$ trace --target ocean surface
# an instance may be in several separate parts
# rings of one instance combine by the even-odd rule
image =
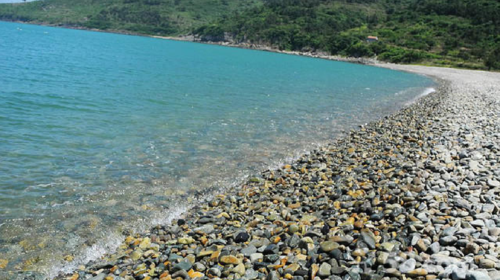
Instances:
[[[263,170],[276,167],[320,145],[331,142],[345,131],[392,113],[430,91],[435,82],[425,77],[373,67],[265,52],[150,38],[0,22],[0,258],[9,260],[5,271],[15,271],[21,277],[31,274],[49,278],[62,271],[68,271],[115,248],[127,234],[161,223],[167,223],[195,203],[201,203],[212,194],[234,187]]]

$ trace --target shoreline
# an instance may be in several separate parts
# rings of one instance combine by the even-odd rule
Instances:
[[[485,123],[486,118],[497,116],[500,111],[500,73],[400,65],[384,65],[393,69],[431,76],[441,81],[438,90],[394,114],[351,131],[349,135],[299,158],[291,164],[262,172],[260,176],[187,211],[169,225],[158,226],[140,234],[128,236],[117,252],[90,263],[69,275],[59,275],[56,279],[192,279],[282,279],[341,279],[347,275],[353,279],[434,279],[438,278],[469,279],[500,279],[500,241],[500,212],[498,194],[500,190],[500,139],[498,118]]]
[[[249,279],[264,277],[294,279],[338,279],[333,276],[369,277],[403,277],[429,279],[440,276],[461,279],[500,279],[494,272],[500,268],[498,257],[498,212],[498,173],[486,167],[494,160],[498,163],[498,136],[493,134],[494,144],[478,139],[483,144],[471,147],[481,150],[479,156],[472,151],[464,153],[441,142],[454,142],[440,134],[453,133],[456,123],[444,124],[448,130],[434,131],[430,122],[446,123],[448,118],[460,120],[460,103],[449,109],[449,101],[478,103],[467,110],[478,110],[485,106],[493,106],[484,117],[495,117],[498,107],[499,74],[490,72],[389,64],[375,64],[375,66],[425,75],[441,80],[437,92],[424,97],[415,103],[380,121],[375,121],[354,131],[350,135],[274,171],[264,171],[258,182],[250,181],[203,206],[189,210],[173,227],[162,226],[145,233],[128,238],[118,253],[106,256],[110,259],[93,262],[73,275],[61,276],[55,279],[86,279],[87,275],[94,279],[125,279],[129,276],[154,279],[194,278],[201,275],[229,279],[244,275]],[[457,144],[466,151],[477,138],[475,130],[459,127],[464,135],[454,135]],[[376,170],[375,176],[389,177],[384,184],[364,174],[364,164],[371,159],[383,160],[385,165],[368,171]],[[462,201],[454,201],[458,194],[461,198],[479,191],[479,195],[467,198],[468,204],[482,204],[477,211]],[[407,208],[424,204],[426,208],[418,215]],[[340,218],[327,219],[322,211],[332,211]],[[460,168],[467,163],[472,174],[462,174]],[[399,227],[411,233],[403,236],[397,234]],[[422,153],[431,159],[432,165],[422,160]],[[463,99],[453,99],[454,92],[463,95]],[[426,146],[430,149],[419,152],[417,146]],[[371,133],[379,136],[363,141]],[[478,98],[465,89],[485,97]],[[483,148],[493,152],[484,156]],[[271,214],[266,215],[262,207],[269,209]],[[384,200],[386,194],[397,198]],[[407,120],[411,125],[407,128],[402,120]],[[424,134],[432,131],[432,140]],[[390,227],[385,227],[381,222],[390,222]],[[471,76],[484,74],[484,79]],[[303,53],[287,53],[298,55],[311,56]],[[431,221],[432,230],[424,220]],[[310,204],[300,203],[297,197]],[[257,219],[249,220],[254,213]],[[361,203],[369,200],[369,206]],[[378,144],[379,137],[385,140]],[[475,119],[469,115],[465,119]]]
[[[67,25],[59,25],[44,23],[33,22],[13,21],[3,19],[2,21],[6,22],[41,26],[57,28],[62,28],[94,32],[115,34],[131,36],[147,37],[149,38],[167,40],[196,43],[221,46],[238,48],[271,52],[285,54],[303,56],[328,60],[352,63],[367,65],[383,64],[384,63],[376,59],[359,57],[359,58],[338,56],[330,55],[325,52],[310,52],[288,51],[276,49],[266,45],[262,45],[246,43],[215,42],[207,41],[195,40],[193,36],[161,36],[144,34],[118,30],[105,30]]]

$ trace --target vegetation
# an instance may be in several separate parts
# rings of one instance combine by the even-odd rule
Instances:
[[[420,63],[462,67],[500,69],[500,2],[495,0],[339,0],[266,0],[264,5],[245,10],[238,14],[198,28],[195,32],[203,38],[207,35],[213,38],[218,33],[228,32],[233,35],[235,40],[270,45],[283,50],[308,51],[324,50],[332,54],[357,57],[362,56],[367,57],[376,56],[382,60],[400,63]],[[377,36],[380,40],[374,43],[367,43],[365,39],[370,35]]]
[[[18,21],[65,26],[117,31],[126,31],[143,34],[154,35],[177,35],[189,33],[196,27],[216,20],[241,9],[246,9],[261,4],[260,0],[44,0],[27,3],[11,4],[0,4],[0,20]]]
[[[89,28],[119,30],[158,35],[176,35],[193,33],[208,41],[218,41],[227,39],[228,35],[236,41],[267,45],[285,50],[308,51],[322,51],[338,55],[360,57],[377,57],[382,60],[400,63],[418,63],[484,69],[500,69],[500,2],[496,0],[99,0],[46,0],[23,4],[0,4],[0,19],[78,26]],[[366,38],[370,35],[379,37],[379,42],[367,43]]]

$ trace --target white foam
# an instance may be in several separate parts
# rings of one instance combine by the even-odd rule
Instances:
[[[420,94],[416,96],[416,97],[409,101],[404,104],[406,106],[408,106],[414,103],[421,98],[430,94],[436,92],[436,89],[431,87],[424,89],[424,91]]]

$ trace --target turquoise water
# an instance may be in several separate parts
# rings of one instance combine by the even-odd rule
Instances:
[[[304,152],[331,141],[345,130],[394,112],[433,86],[433,81],[423,77],[379,68],[272,53],[141,37],[44,27],[0,22],[0,256],[9,260],[8,271],[34,271],[46,276],[73,268],[114,248],[127,232],[166,222],[210,194],[238,184],[247,176],[290,160]],[[63,261],[66,255],[75,255],[75,261]]]

